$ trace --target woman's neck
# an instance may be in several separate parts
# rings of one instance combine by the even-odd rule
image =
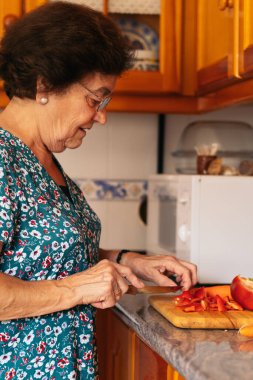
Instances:
[[[65,179],[62,173],[56,164],[54,160],[52,152],[50,152],[44,144],[40,136],[39,129],[39,123],[37,117],[37,113],[35,109],[37,106],[36,102],[28,99],[13,98],[6,108],[0,115],[0,127],[4,128],[17,137],[25,144],[28,146],[48,173],[58,185],[66,185]]]
[[[36,105],[35,101],[29,99],[25,99],[13,98],[4,110],[0,114],[0,126],[8,131],[18,138],[32,150],[42,164],[48,162],[50,156],[52,160],[52,154],[46,147],[43,143],[40,136],[38,127],[38,123],[35,109]]]

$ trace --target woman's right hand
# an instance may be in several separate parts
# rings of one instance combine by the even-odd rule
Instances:
[[[103,309],[111,307],[128,291],[128,283],[132,283],[135,287],[140,288],[144,286],[144,283],[139,279],[136,276],[129,267],[104,259],[94,266],[82,272],[77,273],[62,280],[73,289],[78,301],[76,302],[79,304],[92,304],[94,307]]]

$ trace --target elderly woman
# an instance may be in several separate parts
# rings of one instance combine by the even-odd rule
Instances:
[[[185,290],[196,283],[196,267],[190,263],[179,261],[169,256],[146,257],[133,252],[99,250],[100,220],[89,206],[80,190],[65,173],[54,155],[68,148],[74,149],[80,146],[88,130],[97,122],[102,124],[106,122],[106,108],[118,76],[129,67],[131,53],[124,39],[112,22],[101,14],[86,7],[62,2],[51,2],[26,15],[10,27],[2,41],[0,52],[0,74],[11,102],[0,115],[0,319],[0,379],[94,379],[98,378],[94,325],[95,309],[112,307],[127,290],[129,282],[138,287],[144,286],[142,280],[149,280],[161,285],[173,285],[167,274],[173,272]]]

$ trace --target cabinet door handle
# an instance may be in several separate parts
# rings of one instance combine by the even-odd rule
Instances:
[[[234,8],[234,0],[227,0],[227,7],[230,8]]]
[[[103,13],[106,15],[108,15],[109,3],[108,5],[109,0],[103,0]]]
[[[18,20],[18,16],[17,16],[13,14],[8,14],[4,17],[3,21],[4,29],[7,30],[12,24]]]
[[[219,0],[218,4],[218,8],[221,12],[222,11],[226,9],[228,4],[227,5],[228,1],[229,0]]]
[[[228,8],[229,9],[234,8],[234,0],[219,0],[218,5],[219,10],[223,11],[224,10]]]

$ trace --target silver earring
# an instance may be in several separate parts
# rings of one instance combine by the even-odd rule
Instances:
[[[45,97],[41,97],[40,102],[40,104],[44,105],[48,103],[48,98]]]

